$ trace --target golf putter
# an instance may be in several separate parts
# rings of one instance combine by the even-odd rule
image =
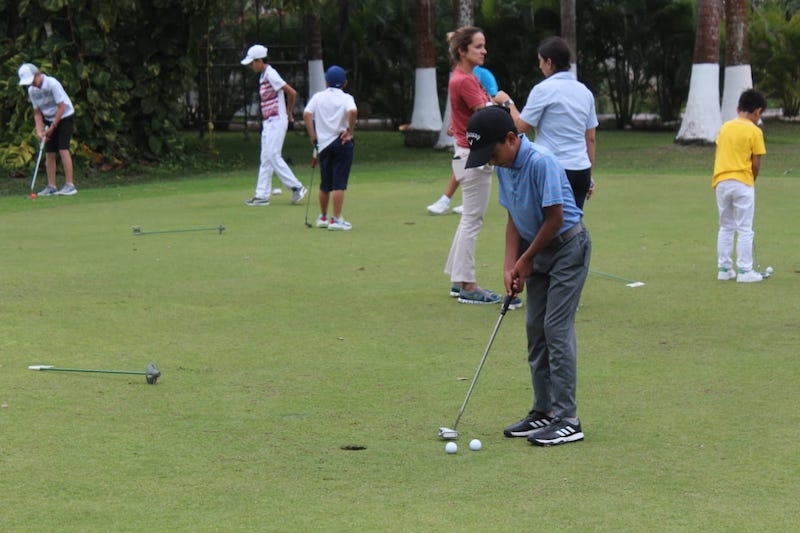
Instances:
[[[28,366],[28,370],[45,371],[71,372],[88,373],[123,374],[144,375],[147,383],[152,385],[156,384],[159,377],[161,377],[161,373],[158,369],[155,364],[150,362],[144,371],[130,371],[108,370],[89,369],[69,368],[58,367],[51,365],[32,365]]]
[[[456,440],[459,436],[457,429],[458,424],[464,412],[466,406],[469,400],[477,380],[486,360],[487,356],[512,299],[514,295],[506,295],[499,316],[492,332],[488,343],[485,349],[467,392],[454,423],[451,427],[440,427],[438,431],[438,438],[445,440]]]
[[[45,140],[43,139],[40,144],[34,171],[32,177],[30,188],[31,195],[33,195],[36,181],[41,160],[43,152],[45,145]]]
[[[315,146],[312,153],[311,168],[311,175],[309,187],[307,195],[307,203],[305,217],[305,224],[307,228],[312,228],[312,224],[308,220],[309,211],[310,207],[310,202],[312,194],[314,177],[314,170],[317,164],[318,153],[316,145]]]

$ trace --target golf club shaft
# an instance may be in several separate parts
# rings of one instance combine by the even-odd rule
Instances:
[[[305,217],[305,225],[310,228],[312,227],[308,220],[309,211],[310,207],[310,203],[313,189],[314,175],[314,170],[317,164],[318,154],[316,146],[312,151],[311,169],[311,173],[310,182],[307,195],[307,203]]]
[[[452,427],[452,430],[456,431],[458,424],[468,402],[480,373],[483,367],[491,347],[493,343],[502,321],[509,307],[513,295],[506,295],[506,296],[502,305],[501,311],[480,361],[459,411],[455,421]]]
[[[49,371],[70,372],[93,373],[118,374],[143,375],[148,373],[144,371],[128,371],[106,370],[90,369],[68,368],[57,367],[46,365],[33,365],[28,368],[32,370]]]
[[[37,156],[37,159],[35,167],[32,178],[31,183],[30,189],[33,194],[41,160],[45,145],[45,141],[46,140],[42,139],[40,145]]]

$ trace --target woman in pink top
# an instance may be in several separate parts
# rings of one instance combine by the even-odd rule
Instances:
[[[483,65],[487,51],[485,37],[481,29],[476,27],[461,27],[449,36],[451,58],[455,66],[450,78],[449,87],[451,110],[451,127],[456,142],[452,164],[453,172],[462,188],[463,213],[455,233],[444,271],[450,275],[451,284],[450,294],[461,303],[480,304],[498,304],[502,298],[498,293],[480,287],[477,282],[475,263],[476,242],[490,198],[492,167],[488,165],[479,168],[465,169],[469,148],[466,132],[467,122],[475,111],[494,103],[473,73],[474,66]],[[510,308],[515,308],[522,304],[516,297]]]

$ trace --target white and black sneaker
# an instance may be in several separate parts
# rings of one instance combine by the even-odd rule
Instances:
[[[503,432],[504,436],[509,437],[527,437],[532,434],[549,426],[553,419],[545,414],[535,411],[531,411],[526,417],[516,423],[505,428]]]
[[[529,436],[527,440],[534,445],[543,446],[551,446],[584,440],[584,435],[579,421],[575,424],[568,422],[567,420],[556,417],[551,422],[549,426],[536,432]]]
[[[251,206],[267,206],[271,203],[270,202],[268,198],[257,197],[253,197],[245,202],[246,205]]]

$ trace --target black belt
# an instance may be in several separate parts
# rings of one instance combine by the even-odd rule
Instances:
[[[560,248],[574,237],[583,231],[585,229],[581,221],[569,229],[557,236],[552,240],[548,246],[548,248],[555,250]]]

